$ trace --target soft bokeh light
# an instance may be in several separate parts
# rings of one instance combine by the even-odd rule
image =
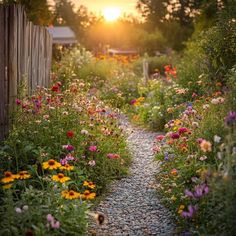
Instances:
[[[116,20],[120,17],[121,13],[121,9],[117,7],[106,7],[108,8],[104,8],[103,13],[103,15],[106,21],[111,22]]]

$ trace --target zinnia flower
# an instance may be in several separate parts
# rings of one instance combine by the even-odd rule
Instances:
[[[16,177],[17,176],[11,173],[13,172],[7,171],[5,172],[4,173],[4,178],[1,179],[2,184],[3,183],[7,183],[12,182],[15,180]]]
[[[66,134],[68,138],[70,138],[74,137],[74,132],[70,130],[66,132],[68,133]]]
[[[95,187],[95,184],[93,182],[85,181],[84,180],[83,186],[86,186],[92,189],[96,188]]]
[[[212,145],[209,141],[203,140],[202,141],[200,144],[200,147],[203,152],[211,152],[212,150]]]
[[[43,163],[43,169],[47,169],[52,170],[57,169],[62,166],[61,165],[59,162],[58,162],[52,159],[48,160],[50,161],[44,162]]]
[[[63,173],[57,173],[59,174],[55,175],[52,176],[52,180],[56,181],[57,182],[64,183],[69,180],[70,180],[70,177],[66,177]]]
[[[70,200],[74,199],[78,199],[81,195],[81,194],[72,190],[65,190],[61,192],[62,197],[64,197],[66,199],[70,199]]]

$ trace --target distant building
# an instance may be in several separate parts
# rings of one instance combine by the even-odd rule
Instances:
[[[78,42],[76,38],[75,34],[71,29],[70,27],[64,26],[56,26],[54,27],[49,27],[47,28],[49,32],[52,36],[53,40],[53,44],[68,45],[77,44]]]

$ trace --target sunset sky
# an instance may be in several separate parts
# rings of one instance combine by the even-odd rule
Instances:
[[[109,7],[117,7],[121,9],[121,14],[126,13],[131,14],[129,13],[135,14],[136,10],[135,8],[137,1],[138,0],[72,0],[73,3],[77,6],[82,5],[86,6],[89,10],[97,13],[102,13],[104,8]],[[49,0],[49,2],[52,2],[52,0]]]

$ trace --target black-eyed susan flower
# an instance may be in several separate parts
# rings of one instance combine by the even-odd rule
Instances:
[[[43,169],[47,169],[52,170],[57,169],[61,167],[61,164],[58,162],[52,159],[48,160],[47,162],[43,162]]]
[[[66,199],[71,199],[69,200],[76,199],[77,199],[81,197],[81,194],[72,190],[65,190],[61,192],[62,197],[64,197]]]
[[[31,175],[27,172],[29,171],[19,171],[21,172],[17,173],[16,178],[19,179],[24,180],[22,179],[27,179],[31,178]]]
[[[6,184],[1,187],[4,189],[10,189],[12,186],[12,184]]]
[[[93,182],[85,181],[84,180],[83,186],[86,186],[92,189],[96,188],[95,187],[95,184]]]
[[[69,171],[74,170],[74,166],[72,166],[69,164],[65,164],[65,165],[60,167],[60,170],[65,170]]]
[[[97,193],[92,193],[88,190],[87,190],[83,193],[82,198],[88,200],[93,200],[95,198],[96,194]]]
[[[9,171],[5,171],[7,172],[4,172],[4,176],[1,180],[2,183],[8,183],[12,182],[16,179],[16,175]]]
[[[57,182],[64,183],[69,180],[70,180],[70,177],[65,176],[63,173],[57,173],[59,174],[55,175],[52,176],[52,180],[56,181]]]

